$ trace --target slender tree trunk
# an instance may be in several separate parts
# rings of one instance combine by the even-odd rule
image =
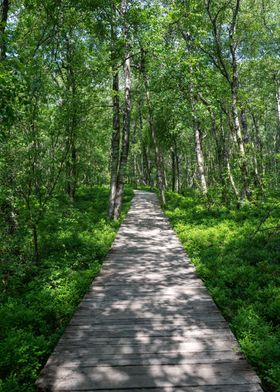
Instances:
[[[207,195],[208,191],[208,188],[205,173],[204,159],[202,143],[202,134],[200,125],[197,113],[194,92],[194,88],[193,83],[194,82],[190,81],[189,86],[189,95],[192,112],[193,125],[195,142],[195,149],[197,165],[197,171],[199,183],[203,195]],[[193,49],[192,46],[192,37],[190,32],[182,31],[182,36],[186,43],[188,53],[191,54]],[[193,68],[191,64],[189,66],[189,72],[191,79],[193,74]]]
[[[150,163],[148,157],[147,151],[145,146],[142,142],[142,152],[143,170],[143,174],[144,184],[152,186],[151,178],[151,174]]]
[[[177,175],[176,170],[175,153],[173,148],[171,151],[172,170],[172,191],[175,192],[176,186],[176,179]]]
[[[113,67],[113,130],[111,144],[111,178],[110,187],[109,208],[108,215],[110,219],[114,219],[115,202],[116,198],[117,188],[117,181],[118,177],[120,146],[120,110],[119,87],[119,75],[118,70]]]
[[[77,184],[77,153],[75,145],[74,137],[72,135],[72,140],[70,141],[69,152],[70,152],[68,160],[66,163],[66,191],[69,197],[71,202],[73,203],[75,199]]]
[[[179,167],[178,156],[177,156],[175,148],[171,150],[172,169],[172,191],[178,193],[179,191]]]
[[[17,213],[14,204],[13,190],[14,188],[14,179],[13,175],[10,171],[10,166],[9,159],[5,160],[3,167],[3,186],[9,190],[9,194],[1,204],[0,209],[3,213],[9,234],[14,234],[17,230],[18,226]],[[2,0],[1,8],[0,12],[0,63],[4,63],[6,59],[6,55],[7,47],[5,35],[6,28],[10,7],[10,0]],[[6,147],[9,152],[9,143],[4,147]],[[9,156],[9,153],[7,151],[7,155],[3,156]]]
[[[261,179],[259,175],[257,159],[256,157],[254,141],[252,140],[248,131],[248,125],[246,112],[244,108],[241,111],[241,120],[242,128],[244,136],[244,140],[246,144],[251,146],[251,150],[252,156],[251,154],[252,161],[252,165],[253,169],[252,172],[254,180],[254,184],[262,190],[262,184]]]
[[[237,22],[238,16],[240,9],[240,0],[236,0],[235,5],[233,9],[232,20],[229,30],[230,53],[231,55],[232,79],[230,84],[231,88],[231,97],[232,115],[234,131],[236,138],[239,151],[239,156],[240,168],[242,179],[243,186],[242,197],[244,199],[248,199],[250,196],[249,182],[248,173],[247,160],[243,138],[238,112],[238,102],[239,82],[239,78],[237,56],[238,43],[236,37]]]
[[[200,127],[200,124],[197,122],[194,123],[195,143],[195,147],[197,163],[197,167],[198,171],[200,185],[203,195],[207,195],[208,191],[205,173],[204,160],[204,158],[202,146],[202,135]]]
[[[179,162],[178,151],[177,146],[176,139],[174,139],[174,146],[173,150],[174,158],[174,172],[175,176],[174,183],[174,191],[177,193],[179,193],[180,187],[180,167]]]
[[[276,99],[277,105],[278,125],[280,128],[280,83],[279,86],[277,82],[276,87]]]
[[[220,182],[222,186],[222,199],[225,203],[227,200],[227,185],[225,180],[226,164],[226,139],[223,124],[223,118],[221,113],[220,116],[220,129],[218,129],[213,113],[211,113],[211,117],[212,129],[213,131],[216,144],[216,150],[217,154],[216,161],[218,165],[218,169],[219,173],[218,176],[220,180]]]
[[[239,193],[237,188],[232,174],[231,169],[229,158],[227,158],[227,169],[229,180],[235,195],[238,203],[239,205],[240,200]]]
[[[111,30],[111,58],[113,79],[112,80],[112,94],[113,116],[111,147],[110,170],[111,174],[110,185],[110,193],[109,200],[108,215],[109,219],[114,219],[115,205],[117,190],[117,185],[119,165],[120,153],[120,137],[121,133],[120,122],[120,117],[119,76],[116,48],[116,43],[117,37],[115,23],[114,18],[115,20],[116,11],[112,6],[111,13],[112,11]]]
[[[37,224],[35,223],[33,223],[32,226],[33,243],[34,249],[34,258],[36,262],[37,263],[38,263],[40,259],[39,244],[38,235],[38,231]]]
[[[2,0],[1,12],[0,27],[0,61],[1,61],[5,60],[6,56],[6,49],[7,51],[6,44],[5,33],[8,16],[10,5],[10,0]]]
[[[202,142],[202,134],[199,120],[197,114],[195,98],[194,95],[192,82],[189,89],[190,100],[192,112],[193,124],[195,143],[195,149],[197,165],[197,171],[199,183],[203,195],[207,195],[208,191],[208,188],[205,173],[204,158]]]
[[[125,18],[124,25],[125,56],[124,67],[124,106],[123,125],[122,146],[118,173],[117,184],[117,188],[114,207],[113,218],[118,219],[120,212],[122,203],[126,170],[129,152],[130,136],[131,108],[131,75],[130,52],[129,38],[128,36],[129,30],[127,18],[128,2],[127,0],[122,0],[122,14]]]
[[[152,110],[150,104],[149,90],[146,91],[147,97],[148,106],[149,118],[149,125],[153,143],[155,152],[156,163],[157,171],[157,182],[158,188],[160,192],[161,203],[164,205],[166,204],[165,193],[165,179],[163,161],[159,147],[157,139],[156,129],[154,123],[154,121],[152,115]]]
[[[245,149],[241,128],[238,114],[237,93],[237,86],[238,80],[236,75],[232,84],[232,110],[233,124],[239,151],[239,156],[240,168],[242,179],[243,187],[242,198],[247,199],[250,195],[248,175],[247,159]]]
[[[280,151],[280,84],[278,79],[276,75],[275,79],[276,87],[276,94],[277,112],[277,124],[276,141],[276,152],[279,153]]]
[[[66,55],[67,67],[66,66],[67,74],[66,86],[67,90],[67,100],[66,104],[68,109],[68,122],[66,132],[66,150],[68,153],[66,159],[66,179],[65,189],[67,194],[69,198],[72,203],[74,202],[76,192],[77,184],[77,153],[76,144],[78,120],[77,107],[77,87],[76,74],[73,62],[73,57],[75,50],[75,46],[71,42],[69,37],[66,38],[67,51]]]
[[[146,99],[148,111],[148,118],[149,126],[154,147],[155,153],[157,173],[157,183],[160,194],[161,203],[164,205],[166,204],[165,191],[165,181],[163,161],[158,143],[157,136],[157,131],[154,123],[153,112],[151,104],[148,79],[146,72],[145,65],[145,53],[143,49],[141,51],[141,69],[143,77],[146,94]]]
[[[261,140],[259,126],[257,122],[256,118],[253,112],[251,112],[251,116],[253,121],[254,129],[254,140],[255,152],[255,156],[257,160],[257,166],[260,173],[260,179],[262,179],[263,178],[265,173],[264,172],[263,151],[263,145]]]

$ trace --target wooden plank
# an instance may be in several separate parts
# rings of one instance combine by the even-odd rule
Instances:
[[[162,325],[171,325],[175,326],[180,325],[193,325],[199,322],[206,323],[206,325],[208,321],[212,322],[217,321],[225,321],[219,311],[213,312],[210,314],[206,314],[192,311],[188,313],[186,312],[182,315],[164,313],[166,314],[154,314],[146,312],[145,314],[123,314],[123,312],[119,313],[115,315],[109,315],[105,316],[104,314],[99,317],[96,315],[90,315],[86,312],[77,312],[70,324],[74,324],[80,321],[83,323],[98,324],[113,324],[117,325],[136,324],[141,324],[145,323],[151,326]]]
[[[121,366],[160,365],[177,365],[178,363],[183,364],[196,364],[220,362],[224,363],[236,361],[243,359],[242,355],[236,351],[211,351],[189,352],[174,352],[170,351],[165,353],[141,353],[121,355],[111,355],[95,356],[94,353],[82,353],[80,356],[75,350],[69,351],[56,352],[49,358],[47,366],[59,366],[75,368],[79,367],[108,366]]]
[[[167,284],[162,283],[156,286],[146,283],[142,285],[132,285],[127,282],[122,285],[119,284],[108,286],[97,285],[95,280],[88,293],[94,292],[92,293],[106,293],[109,291],[114,291],[131,293],[131,295],[137,294],[141,294],[151,293],[158,294],[179,293],[183,294],[189,292],[186,290],[193,289],[206,289],[201,280],[196,280],[195,282],[191,281],[187,281],[184,283],[171,285]]]
[[[159,331],[157,332],[141,334],[136,330],[132,330],[124,335],[123,331],[118,331],[110,336],[108,332],[101,334],[98,337],[97,333],[87,332],[76,330],[76,333],[72,331],[71,333],[64,333],[60,341],[60,342],[64,341],[69,343],[69,339],[73,342],[80,341],[94,342],[97,344],[110,344],[114,345],[119,344],[124,344],[140,343],[140,342],[152,344],[156,341],[157,343],[161,340],[168,339],[171,343],[180,342],[186,342],[190,340],[197,339],[202,342],[206,341],[211,342],[218,336],[220,340],[226,340],[235,339],[234,335],[229,330],[221,330],[217,331],[212,329],[210,334],[209,330],[207,330],[207,334],[200,330],[195,331],[176,333],[172,332],[170,333],[166,333]]]
[[[173,352],[177,353],[184,352],[196,352],[206,350],[219,350],[223,351],[228,350],[239,350],[236,341],[225,340],[216,338],[211,341],[194,340],[183,342],[172,342],[168,340],[165,344],[155,344],[133,343],[120,345],[106,344],[103,345],[96,342],[80,341],[62,341],[57,344],[55,351],[58,352],[68,352],[70,345],[72,350],[75,346],[75,352],[79,355],[85,355],[89,354],[97,356],[108,355],[122,355],[139,353],[160,353]]]
[[[222,328],[228,328],[228,323],[224,320],[220,321],[208,319],[204,321],[205,320],[193,322],[189,319],[187,323],[166,323],[153,321],[151,327],[151,322],[141,322],[133,323],[122,321],[122,323],[118,322],[117,325],[121,328],[117,328],[115,323],[103,324],[105,323],[96,323],[92,322],[92,319],[88,320],[87,318],[81,319],[75,319],[74,317],[68,327],[68,328],[72,329],[85,330],[90,330],[93,332],[102,330],[106,332],[111,330],[118,331],[118,330],[125,331],[139,331],[148,330],[158,332],[156,331],[184,330],[190,330],[194,331],[196,330],[215,329],[218,331]]]
[[[74,339],[77,338],[85,339],[93,337],[97,339],[104,337],[112,338],[127,337],[133,337],[137,336],[137,338],[148,337],[182,337],[186,338],[191,337],[200,337],[204,338],[207,337],[222,336],[224,337],[233,336],[232,332],[228,329],[226,325],[222,327],[209,329],[209,328],[198,329],[198,327],[186,329],[185,327],[177,328],[170,327],[154,328],[152,329],[145,326],[133,325],[125,326],[124,328],[118,329],[110,325],[105,328],[102,324],[102,326],[95,326],[87,328],[81,328],[76,326],[72,327],[67,327],[63,335],[64,338]]]
[[[159,387],[161,388],[153,387],[147,389],[131,388],[130,387],[129,391],[136,392],[264,392],[260,385],[252,384],[245,384],[243,385],[214,385],[216,386],[211,385],[199,386],[177,387]],[[98,391],[107,392],[112,392],[112,389],[108,390],[108,389],[91,389],[86,392],[94,392]],[[128,392],[128,389],[117,389],[116,392]],[[79,392],[82,390],[72,390],[72,392]],[[60,392],[64,392],[67,390],[60,390]]]
[[[138,318],[142,318],[160,315],[164,317],[166,315],[173,315],[177,316],[180,315],[185,316],[200,312],[210,312],[213,314],[220,314],[218,309],[214,303],[212,302],[207,303],[205,302],[193,304],[185,304],[180,306],[172,305],[158,304],[158,305],[151,303],[142,304],[137,302],[129,304],[113,304],[107,307],[99,304],[93,305],[86,303],[81,304],[78,309],[77,315],[82,317],[87,315],[97,317],[112,317],[116,315],[121,318],[125,318],[135,316]]]
[[[60,391],[64,388],[68,390],[75,389],[82,390],[107,388],[107,389],[165,387],[184,387],[202,385],[243,385],[255,383],[258,384],[259,380],[257,377],[247,365],[246,361],[242,361],[230,363],[230,366],[226,363],[200,364],[198,367],[197,364],[164,365],[109,367],[86,367],[75,370],[65,367],[50,367],[46,368],[42,375],[46,375],[38,381],[37,386],[41,388],[52,388],[52,392]]]

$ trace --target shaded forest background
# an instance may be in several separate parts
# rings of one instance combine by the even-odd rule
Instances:
[[[259,372],[268,391],[280,391],[280,332],[279,325],[280,303],[279,229],[280,145],[280,26],[280,9],[278,0],[165,1],[155,0],[123,1],[111,0],[1,0],[0,19],[0,294],[1,301],[0,316],[0,389],[4,391],[32,391],[35,378],[93,277],[98,272],[132,197],[132,188],[156,189],[166,212],[214,298],[233,328],[246,355]]]

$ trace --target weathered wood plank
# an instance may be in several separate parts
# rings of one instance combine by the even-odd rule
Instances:
[[[230,367],[227,363],[199,364],[201,365],[193,364],[161,365],[112,367],[104,366],[80,368],[76,370],[65,367],[49,367],[45,369],[45,377],[40,380],[38,386],[46,388],[52,388],[52,391],[59,391],[64,388],[71,391],[71,389],[86,390],[90,388],[101,389],[106,385],[107,389],[126,388],[173,387],[183,387],[199,385],[242,385],[252,383],[259,383],[258,379],[252,371],[247,365],[246,361],[241,360],[239,361],[230,363]]]
[[[238,350],[237,343],[223,340],[216,339],[212,342],[195,341],[178,343],[169,342],[163,345],[138,343],[140,344],[106,345],[102,345],[89,342],[74,342],[76,341],[58,343],[55,352],[69,352],[69,345],[73,350],[74,348],[77,355],[93,355],[99,357],[105,355],[124,355],[129,354],[154,353],[163,353],[172,352],[177,353],[186,352],[193,352],[211,350],[220,351],[231,350]]]
[[[262,388],[258,385],[254,384],[246,384],[242,385],[214,385],[216,386],[211,385],[199,386],[177,387],[159,387],[161,388],[154,387],[146,389],[144,388],[138,389],[140,388],[130,388],[129,391],[136,392],[263,392]],[[112,392],[112,389],[108,390],[108,389],[91,389],[86,392],[94,392],[98,391],[107,392]],[[128,392],[128,389],[117,389],[117,392]],[[70,392],[79,392],[82,390],[73,390]],[[60,390],[60,392],[65,392],[65,390]]]
[[[102,365],[103,366],[125,366],[132,365],[130,366],[151,365],[177,365],[178,363],[183,364],[196,364],[220,362],[224,363],[236,361],[243,359],[242,355],[238,352],[232,351],[214,351],[186,352],[174,352],[170,351],[165,353],[141,353],[121,355],[105,355],[97,357],[91,353],[87,354],[83,353],[80,356],[74,349],[73,351],[61,352],[56,352],[48,360],[47,366],[59,366],[76,368],[83,367],[90,367]]]
[[[75,339],[76,338],[85,339],[94,337],[96,339],[107,337],[107,338],[136,337],[140,339],[150,337],[150,338],[157,337],[183,337],[181,338],[196,337],[209,338],[217,336],[224,337],[233,336],[232,332],[226,326],[217,328],[216,327],[211,329],[207,328],[197,329],[191,328],[187,329],[183,327],[179,328],[167,327],[164,328],[152,329],[148,327],[136,325],[131,325],[118,329],[113,326],[108,326],[105,329],[104,326],[98,327],[81,328],[76,326],[72,327],[67,327],[63,335],[63,338]]]
[[[187,327],[193,325],[198,325],[205,324],[205,326],[215,322],[220,323],[225,320],[219,312],[208,314],[193,313],[181,316],[171,315],[166,314],[164,315],[153,315],[155,314],[138,317],[135,315],[124,315],[120,314],[116,316],[97,317],[86,314],[81,314],[79,311],[74,317],[70,323],[70,325],[88,324],[94,325],[101,324],[105,325],[109,324],[117,326],[119,325],[138,324],[142,325],[143,324],[149,325],[151,327],[157,327],[160,325],[164,326],[165,325],[180,326],[184,325]],[[152,320],[150,316],[153,316]]]
[[[151,328],[151,323],[138,323],[122,324],[120,328],[116,328],[115,324],[95,324],[89,323],[69,324],[65,331],[71,330],[88,331],[91,333],[96,334],[100,333],[104,335],[104,333],[120,333],[118,332],[138,333],[150,331],[152,333],[158,334],[163,332],[168,333],[173,333],[185,331],[196,331],[213,330],[219,332],[220,330],[225,328],[228,329],[228,325],[226,321],[219,322],[215,321],[210,321],[206,322],[196,323],[181,324],[173,325],[174,324],[153,323],[153,328]]]

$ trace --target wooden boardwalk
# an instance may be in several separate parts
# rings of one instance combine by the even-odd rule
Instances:
[[[123,392],[127,391],[174,392],[261,392],[260,381],[254,372],[240,354],[237,343],[225,320],[209,295],[203,283],[197,276],[179,241],[162,212],[154,194],[137,190],[131,208],[105,261],[102,273],[95,279],[90,290],[80,304],[73,318],[48,361],[36,384],[39,391],[72,392],[84,391]]]

